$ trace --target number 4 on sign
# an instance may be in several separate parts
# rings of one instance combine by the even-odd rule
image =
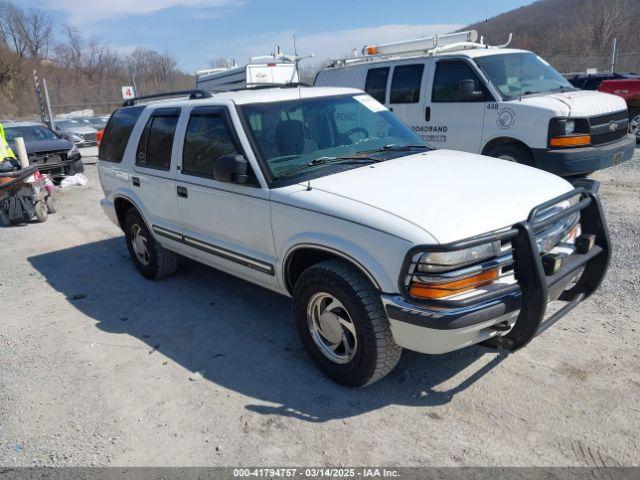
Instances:
[[[124,100],[130,99],[135,97],[135,95],[134,90],[132,86],[122,86],[121,88],[122,92],[122,96]]]

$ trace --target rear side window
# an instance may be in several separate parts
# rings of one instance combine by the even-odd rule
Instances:
[[[113,113],[105,129],[103,137],[99,149],[99,160],[117,163],[121,162],[131,133],[140,115],[144,109],[144,106],[122,108]]]
[[[424,68],[424,64],[408,65],[398,66],[394,68],[391,90],[390,103],[394,104],[411,103],[418,103],[420,98],[420,92]]]
[[[180,113],[180,109],[159,109],[154,111],[147,123],[140,139],[136,155],[136,165],[146,167],[165,170],[169,170],[171,163],[172,146],[176,128]]]
[[[211,112],[204,111],[201,113],[194,111],[191,116],[188,124],[184,142],[182,169],[181,173],[213,178],[215,161],[222,155],[242,153],[232,132],[223,111]]]
[[[386,100],[386,93],[388,78],[390,70],[389,66],[384,68],[376,68],[368,70],[365,85],[365,90],[368,94],[379,102],[384,104]]]
[[[455,102],[484,101],[484,98],[477,100],[463,100],[460,95],[459,90],[461,81],[470,79],[475,81],[475,90],[484,92],[486,97],[487,93],[483,83],[479,79],[476,74],[467,63],[458,61],[448,61],[446,62],[438,62],[434,78],[433,87],[432,102]]]

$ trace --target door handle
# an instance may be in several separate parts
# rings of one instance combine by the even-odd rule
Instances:
[[[132,177],[132,180],[133,186],[140,187],[140,181],[139,177]]]
[[[188,198],[188,191],[186,187],[181,186],[177,186],[177,193],[178,197],[187,198]]]
[[[428,122],[430,121],[431,117],[431,111],[430,107],[426,107],[425,110],[425,121]]]

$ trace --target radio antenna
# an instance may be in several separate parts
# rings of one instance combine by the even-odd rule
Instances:
[[[303,140],[306,144],[307,135],[306,134],[306,126],[305,121],[304,110],[302,100],[301,88],[300,79],[300,74],[298,70],[299,59],[298,56],[296,37],[293,33],[293,41],[295,61],[295,68],[298,75],[297,89],[300,105],[302,124],[303,136]],[[310,179],[307,175],[307,186],[306,190],[308,191],[312,190],[310,183]]]

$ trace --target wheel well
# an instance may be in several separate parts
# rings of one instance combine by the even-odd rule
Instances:
[[[518,145],[524,148],[528,151],[530,151],[530,149],[527,145],[520,141],[513,138],[507,137],[501,137],[493,139],[486,144],[482,152],[483,155],[487,155],[490,151],[499,146],[505,145],[507,144]]]
[[[114,201],[114,205],[116,213],[120,227],[124,230],[124,223],[126,212],[131,208],[136,208],[134,204],[130,201],[126,199],[121,197],[117,197]]]
[[[367,279],[372,282],[375,289],[379,288],[374,278],[360,265],[349,257],[345,255],[318,247],[301,247],[296,249],[287,256],[284,265],[284,279],[287,290],[291,293],[297,280],[304,270],[314,265],[330,259],[335,259],[343,261],[350,264],[363,273]]]

